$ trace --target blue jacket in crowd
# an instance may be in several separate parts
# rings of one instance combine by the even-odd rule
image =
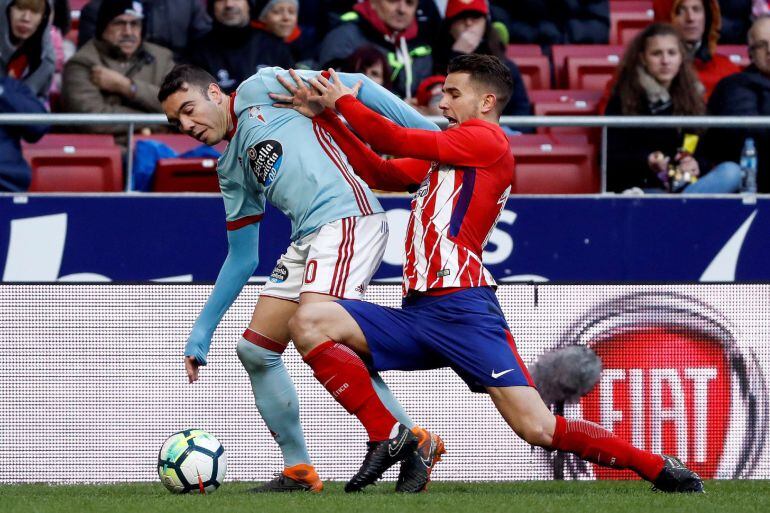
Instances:
[[[29,142],[36,142],[48,131],[48,127],[40,125],[27,125],[25,126],[0,126],[0,191],[26,191],[29,187],[31,179],[31,169],[23,157],[20,144],[22,138]],[[46,109],[31,90],[24,84],[14,79],[7,77],[0,77],[0,113],[45,113]]]

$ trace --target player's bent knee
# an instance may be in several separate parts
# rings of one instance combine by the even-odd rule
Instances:
[[[248,341],[241,339],[238,343],[236,349],[236,353],[244,368],[249,373],[261,372],[279,362],[281,358],[280,354],[260,347]]]
[[[300,353],[304,353],[310,350],[317,344],[322,325],[323,317],[319,303],[311,303],[301,306],[290,320],[288,324],[291,337]]]

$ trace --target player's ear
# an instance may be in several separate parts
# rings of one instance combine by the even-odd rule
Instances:
[[[491,93],[483,95],[481,105],[481,113],[486,114],[496,109],[497,103],[497,99],[495,95]]]
[[[224,94],[218,84],[212,83],[208,85],[207,91],[208,97],[213,101],[218,104],[222,102]]]

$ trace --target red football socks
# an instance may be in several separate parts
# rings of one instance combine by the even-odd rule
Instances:
[[[596,464],[616,469],[631,469],[648,481],[653,481],[659,474],[663,468],[664,464],[662,457],[639,449],[595,423],[583,420],[568,420],[560,416],[556,416],[556,425],[551,448],[576,454],[583,459]]]
[[[313,369],[316,378],[348,412],[355,415],[366,429],[370,441],[380,441],[388,439],[394,426],[398,422],[382,403],[373,387],[368,369],[359,356],[347,346],[328,340],[315,348],[304,357],[304,361]]]

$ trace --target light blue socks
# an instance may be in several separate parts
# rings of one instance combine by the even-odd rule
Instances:
[[[294,384],[282,360],[281,354],[258,346],[242,338],[237,344],[237,355],[249,375],[257,409],[279,446],[283,456],[285,466],[289,467],[299,464],[311,464],[299,418],[299,402]]]
[[[250,379],[256,407],[280,448],[284,459],[284,466],[289,467],[299,464],[312,464],[308,452],[299,418],[299,401],[294,384],[283,362],[281,354],[261,347],[241,338],[237,346],[237,354]],[[378,374],[372,372],[371,377],[373,387],[384,405],[400,423],[410,429],[416,426]]]

